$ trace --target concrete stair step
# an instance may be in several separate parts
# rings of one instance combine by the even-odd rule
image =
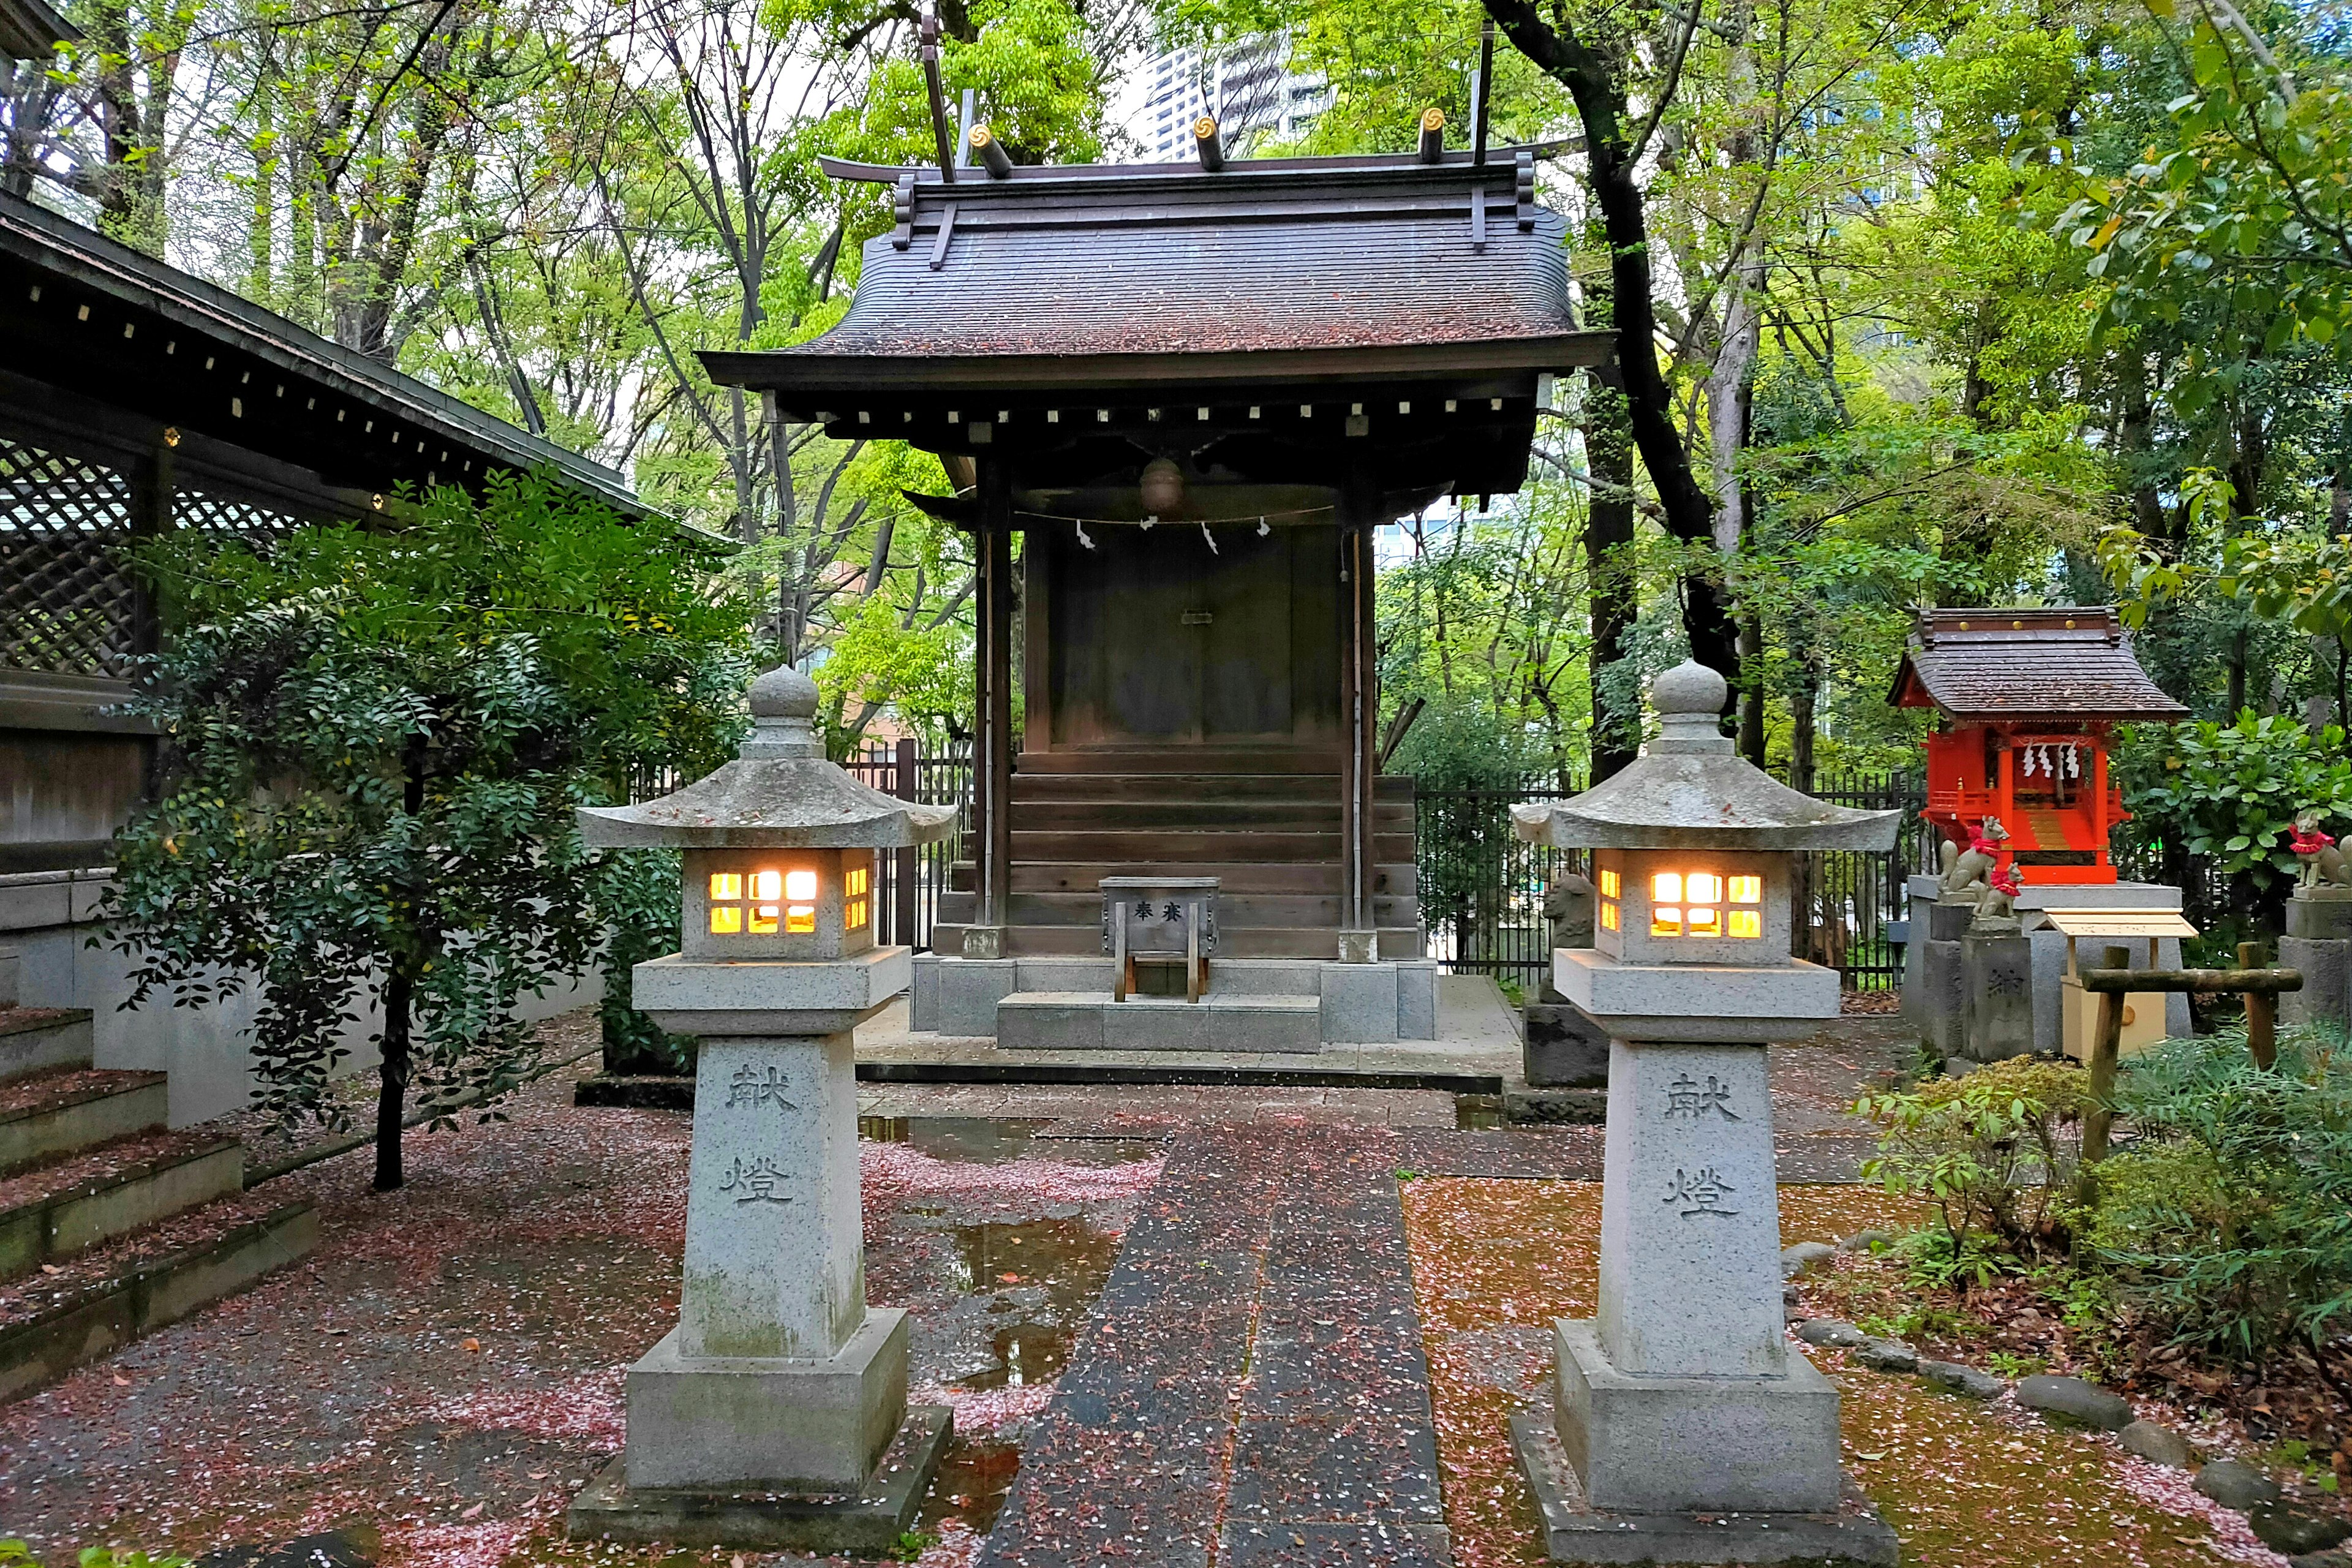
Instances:
[[[1219,931],[1239,928],[1307,927],[1337,930],[1340,920],[1340,900],[1336,896],[1262,894],[1227,894],[1221,888],[1215,910]],[[1099,929],[1101,907],[1100,892],[1029,893],[1015,891],[1009,901],[1012,922],[1022,925],[1070,924]],[[1418,921],[1417,899],[1390,896],[1375,898],[1376,916],[1381,925],[1411,925]]]
[[[1289,994],[1209,995],[1193,1004],[1180,997],[1134,996],[1116,1003],[1108,992],[1016,992],[998,1003],[996,1039],[999,1048],[1308,1054],[1320,1052],[1322,1004],[1319,996]]]
[[[58,1068],[88,1068],[93,1053],[92,1014],[87,1009],[19,1007],[0,1009],[0,1083]]]
[[[99,1242],[58,1263],[0,1285],[0,1402],[17,1397],[258,1281],[265,1274],[310,1254],[319,1239],[319,1217],[310,1203],[288,1203],[266,1191],[233,1194]]]
[[[236,1141],[198,1129],[147,1134],[118,1141],[0,1182],[0,1280],[25,1273],[107,1240],[243,1190],[244,1150]]]
[[[49,1069],[0,1084],[0,1174],[53,1161],[123,1138],[163,1129],[169,1114],[166,1074],[67,1068]]]

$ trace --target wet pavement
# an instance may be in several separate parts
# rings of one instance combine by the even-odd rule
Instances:
[[[957,1436],[908,1548],[931,1568],[987,1563],[1417,1563],[1449,1561],[1430,1390],[1400,1197],[1400,1174],[1597,1179],[1601,1130],[1494,1128],[1489,1103],[1423,1089],[868,1085],[860,1093],[869,1299],[910,1310],[913,1397],[954,1407]],[[365,1150],[271,1181],[255,1195],[319,1204],[325,1237],[308,1262],[0,1411],[0,1535],[22,1535],[56,1568],[95,1544],[189,1553],[331,1531],[387,1568],[583,1568],[623,1560],[743,1568],[778,1559],[573,1545],[561,1539],[563,1507],[621,1444],[623,1370],[675,1322],[689,1120],[679,1111],[576,1108],[569,1097],[585,1062],[526,1089],[502,1123],[412,1136],[408,1188],[372,1194]],[[1892,1047],[1843,1038],[1774,1055],[1784,1153],[1850,1169],[1858,1133],[1841,1106]]]

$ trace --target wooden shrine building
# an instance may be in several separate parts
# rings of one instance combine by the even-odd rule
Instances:
[[[1564,220],[1534,202],[1533,149],[1441,151],[1433,131],[1417,155],[1227,162],[1207,138],[1199,164],[902,169],[827,162],[834,177],[892,186],[897,228],[867,243],[853,306],[831,332],[788,351],[704,354],[716,380],[771,394],[783,418],[821,423],[835,438],[898,437],[940,456],[960,493],[918,500],[972,534],[979,566],[976,847],[966,885],[942,903],[934,972],[917,971],[916,1026],[1001,1037],[993,1010],[1013,994],[1108,994],[1107,878],[1215,878],[1213,1005],[1234,1005],[1235,986],[1323,1003],[1320,1039],[1391,1038],[1335,1013],[1333,989],[1381,982],[1329,971],[1422,962],[1409,782],[1378,780],[1373,530],[1448,496],[1480,497],[1518,489],[1553,375],[1602,359],[1610,334],[1579,331],[1570,306]],[[1102,1027],[1072,1012],[1038,1024],[1031,1044],[1105,1044]],[[1111,1045],[1161,1043],[1138,1012],[1113,1013]]]
[[[2179,720],[2189,711],[2150,681],[2135,658],[2117,615],[2109,605],[2035,609],[1941,609],[1925,614],[1915,629],[1890,700],[1897,707],[1935,707],[1944,724],[1927,742],[1926,817],[1953,841],[1966,847],[1990,817],[2007,833],[1998,857],[2026,885],[2115,883],[2109,830],[2128,817],[2107,770],[2108,740],[2117,721]]]

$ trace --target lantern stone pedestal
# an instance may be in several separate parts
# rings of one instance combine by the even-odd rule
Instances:
[[[2302,991],[2283,994],[2279,999],[2279,1019],[2290,1025],[2330,1024],[2341,1028],[2352,1023],[2352,887],[2322,884],[2296,886],[2285,904],[2285,931],[2278,942],[2278,963],[2303,972],[2306,984]]]
[[[1637,763],[1574,800],[1514,807],[1519,837],[1554,847],[1593,850],[1600,908],[1594,949],[1555,949],[1554,986],[1610,1038],[1598,1312],[1555,1323],[1554,1420],[1515,1419],[1517,1457],[1540,1505],[1550,1558],[1566,1563],[1896,1563],[1899,1542],[1841,1471],[1837,1389],[1789,1341],[1784,1321],[1775,1156],[1765,1045],[1811,1035],[1839,1012],[1837,973],[1791,957],[1790,851],[1887,847],[1895,814],[1849,811],[1795,794],[1738,758],[1716,724],[1727,690],[1717,673],[1688,663],[1660,677],[1652,692],[1662,731]]]
[[[750,693],[755,730],[740,760],[657,802],[581,812],[583,838],[593,847],[670,847],[684,850],[683,952],[634,968],[634,1002],[663,1029],[699,1037],[678,1325],[627,1373],[625,1452],[574,1500],[567,1523],[572,1538],[885,1555],[911,1526],[950,1432],[945,1407],[908,1408],[906,1313],[866,1305],[853,1030],[908,986],[909,952],[871,942],[874,853],[940,837],[953,810],[908,805],[870,790],[825,760],[810,727],[818,695],[808,679],[784,668],[761,677]]]

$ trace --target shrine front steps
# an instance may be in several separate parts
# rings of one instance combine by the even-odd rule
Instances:
[[[1322,1049],[1322,1000],[1314,994],[1212,994],[1192,1004],[1181,996],[1131,995],[1120,1002],[1108,992],[1022,992],[1004,996],[995,1008],[995,1037],[1001,1048],[1269,1054],[1315,1054]]]
[[[89,1065],[93,1050],[92,1014],[89,1009],[9,1007],[0,1009],[0,1083],[61,1067]]]
[[[1318,927],[1250,927],[1227,924],[1222,915],[1222,903],[1214,962],[1235,960],[1334,961],[1338,953],[1337,924]],[[1102,958],[1102,938],[1099,921],[1087,924],[1014,924],[1006,929],[1005,954],[1010,958]],[[1420,959],[1426,949],[1421,927],[1382,924],[1378,931],[1380,958],[1384,962]],[[942,919],[933,927],[932,942],[936,951],[951,955],[961,953],[963,923]]]

